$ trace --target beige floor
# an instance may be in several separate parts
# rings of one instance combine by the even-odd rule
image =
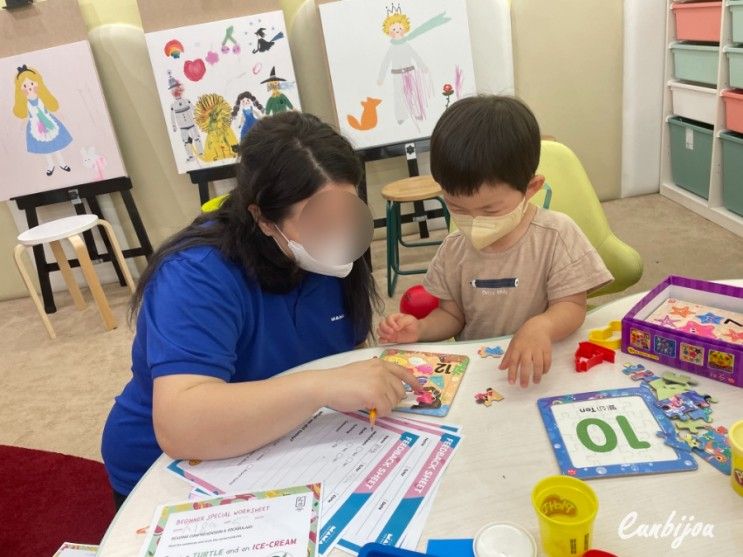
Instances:
[[[104,332],[93,302],[82,312],[76,312],[68,295],[56,295],[59,311],[50,318],[58,333],[56,341],[48,339],[29,299],[0,302],[0,443],[62,452],[100,460],[99,445],[100,433],[113,398],[129,378],[129,355],[132,333],[124,323],[127,300],[126,289],[110,286],[105,289],[122,326],[112,332]],[[645,262],[645,277],[626,293],[647,290],[669,274],[683,274],[709,279],[743,277],[743,240],[659,196],[646,197],[608,202],[604,207],[613,229],[620,237],[640,251]],[[384,242],[375,242],[373,249],[374,266],[381,293],[385,294]],[[395,299],[384,298],[389,312],[399,304],[399,296],[407,287],[420,281],[420,276],[400,278]],[[433,253],[433,248],[406,252],[404,261],[424,265]],[[608,302],[610,296],[593,302]]]

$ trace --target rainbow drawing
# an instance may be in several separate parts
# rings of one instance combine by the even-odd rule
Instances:
[[[168,41],[165,45],[164,50],[165,55],[174,59],[178,59],[183,52],[184,52],[184,48],[181,42],[176,39],[173,39]]]

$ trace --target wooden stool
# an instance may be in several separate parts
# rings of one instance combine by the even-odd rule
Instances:
[[[126,282],[131,292],[134,293],[135,287],[120,247],[110,223],[93,215],[85,214],[58,219],[32,228],[20,234],[17,239],[20,243],[16,245],[14,252],[15,263],[50,337],[54,340],[56,336],[22,259],[22,255],[26,247],[48,243],[59,266],[60,271],[77,309],[82,310],[86,305],[59,240],[67,239],[75,250],[80,267],[101,315],[106,330],[111,330],[117,325],[91,261],[85,243],[79,234],[100,225],[110,241],[113,253],[120,266]]]
[[[397,281],[398,275],[412,275],[425,273],[427,269],[401,270],[400,263],[399,245],[409,248],[437,245],[441,245],[441,241],[423,241],[411,243],[402,239],[401,203],[431,200],[436,200],[441,204],[448,229],[450,223],[449,214],[443,199],[440,197],[441,189],[431,176],[417,176],[396,181],[384,186],[381,192],[382,196],[387,200],[386,217],[387,243],[387,278],[388,296],[393,296]]]

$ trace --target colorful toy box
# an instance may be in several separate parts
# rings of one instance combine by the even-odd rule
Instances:
[[[743,288],[677,276],[669,276],[636,304],[622,320],[622,351],[670,366],[743,388]]]

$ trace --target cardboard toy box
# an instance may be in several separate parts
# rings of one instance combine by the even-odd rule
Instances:
[[[649,359],[659,363],[743,388],[743,288],[677,276],[669,276],[636,304],[622,320],[622,352]]]

